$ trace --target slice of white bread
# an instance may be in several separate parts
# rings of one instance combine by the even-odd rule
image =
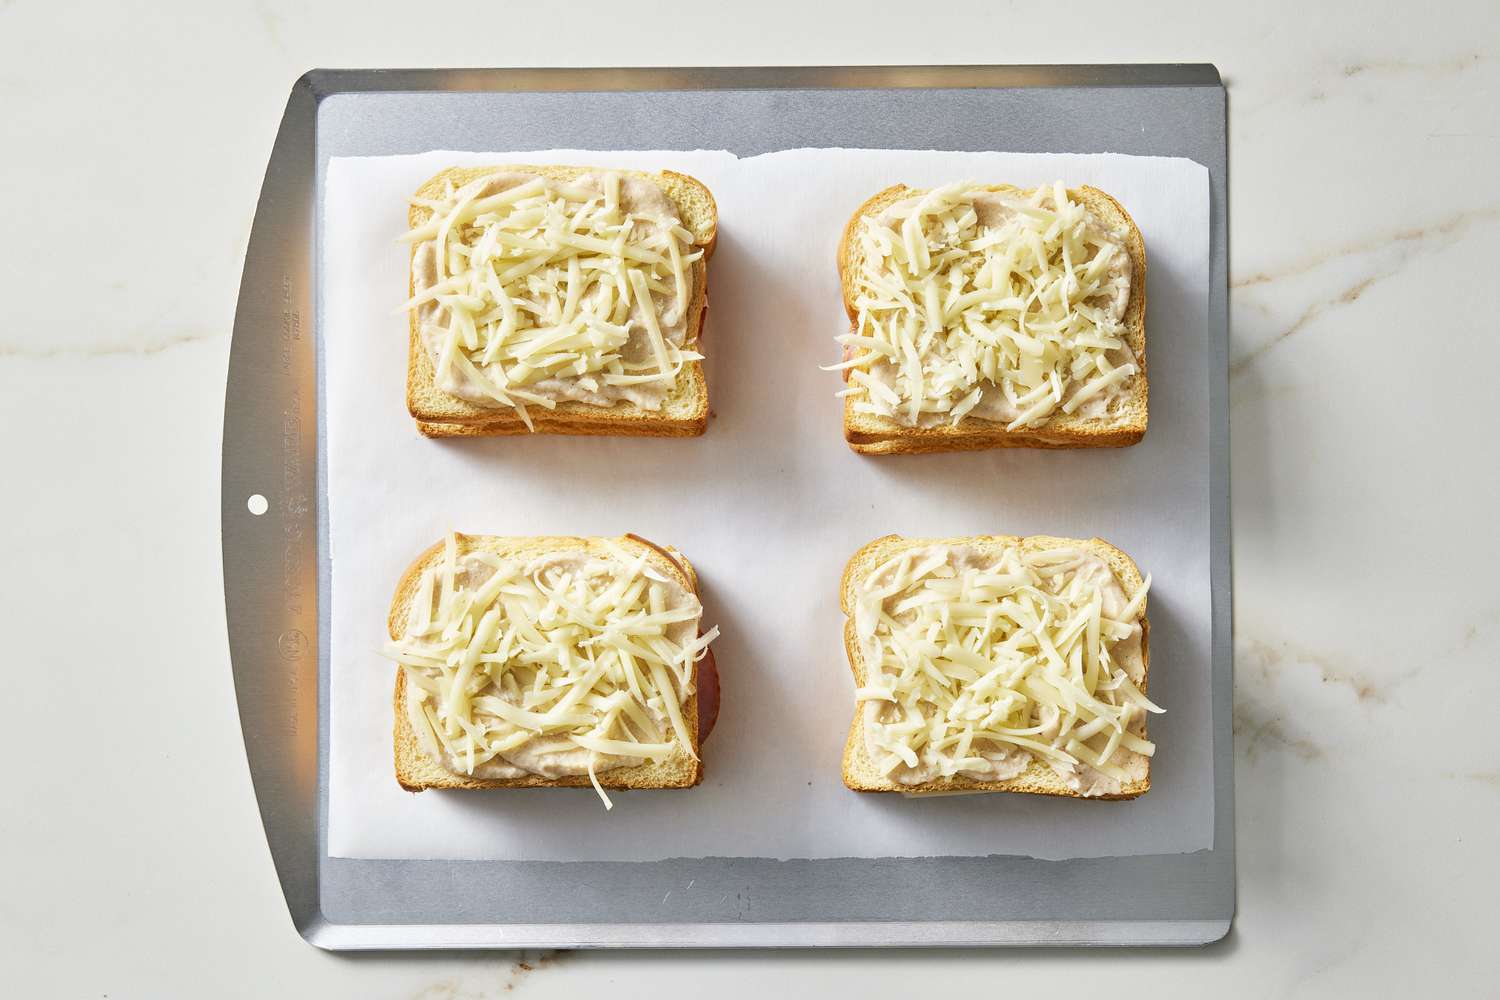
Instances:
[[[1025,550],[1082,548],[1095,553],[1108,564],[1128,598],[1142,586],[1144,580],[1134,561],[1124,552],[1100,538],[1081,540],[1038,535],[1028,537],[995,535],[937,539],[888,535],[870,542],[854,554],[845,567],[840,586],[840,605],[845,614],[844,645],[856,688],[866,685],[868,672],[855,632],[854,611],[860,586],[870,573],[903,550],[935,545],[962,546],[982,552],[997,552],[1018,545]],[[972,792],[1012,792],[1094,799],[1131,799],[1150,791],[1150,758],[1142,757],[1144,772],[1139,778],[1121,786],[1119,793],[1086,797],[1073,789],[1046,763],[1034,757],[1022,775],[1002,781],[977,780],[963,775],[912,785],[898,783],[880,773],[867,751],[863,712],[856,708],[842,759],[842,778],[850,790],[911,795]],[[1141,645],[1146,674],[1137,686],[1144,695],[1149,681],[1149,625],[1144,613],[1140,620],[1142,630]]]
[[[707,385],[701,360],[686,363],[659,410],[645,409],[625,400],[608,407],[570,400],[560,402],[551,410],[535,405],[527,408],[537,433],[666,437],[698,436],[706,431],[709,410]],[[515,410],[481,406],[436,388],[434,363],[422,343],[415,309],[409,312],[409,358],[406,391],[408,409],[422,434],[432,437],[518,435],[531,433]],[[704,251],[704,257],[692,265],[693,289],[688,314],[686,343],[691,344],[702,337],[707,307],[707,264],[717,240],[717,206],[708,188],[694,177],[674,172],[616,171],[653,181],[678,207],[683,226],[694,234],[694,246]],[[498,172],[532,174],[563,182],[604,168],[568,166],[498,165],[478,168],[448,168],[428,180],[414,193],[417,198],[440,197],[450,182],[456,189],[485,175]],[[409,209],[409,226],[421,226],[432,217],[432,209],[415,205]],[[416,293],[414,282],[409,276],[409,296]]]
[[[1101,417],[1057,413],[1042,426],[1007,431],[1005,423],[968,415],[951,425],[908,426],[890,418],[855,411],[853,398],[845,397],[843,432],[852,450],[867,454],[903,454],[977,450],[1008,447],[1063,449],[1094,447],[1123,447],[1139,442],[1147,429],[1148,391],[1145,354],[1146,257],[1144,241],[1138,227],[1116,199],[1095,187],[1068,188],[1069,196],[1087,207],[1106,227],[1127,229],[1125,243],[1133,268],[1129,300],[1125,312],[1126,341],[1135,355],[1139,369],[1117,414]],[[897,184],[876,194],[859,206],[847,224],[837,250],[843,301],[853,330],[857,330],[858,318],[856,280],[865,257],[858,231],[864,217],[877,217],[894,203],[926,192]],[[1033,192],[1008,185],[979,185],[979,190],[1025,196]]]
[[[486,779],[454,774],[427,753],[410,722],[406,706],[406,671],[397,667],[394,696],[394,758],[396,779],[403,789],[415,792],[430,788],[469,789],[531,787],[591,787],[588,775],[569,775],[553,778],[529,774],[518,778]],[[599,784],[606,789],[687,788],[702,781],[701,743],[707,731],[700,732],[700,680],[709,670],[715,673],[710,689],[715,700],[719,688],[711,652],[695,665],[692,676],[694,692],[682,702],[682,714],[691,739],[692,755],[678,746],[664,761],[598,771]],[[597,538],[553,536],[513,537],[456,534],[458,558],[471,551],[488,551],[509,559],[528,559],[562,551],[584,551],[607,557],[610,550]],[[388,631],[393,642],[402,636],[423,572],[441,563],[445,546],[441,540],[419,555],[399,579],[388,616]],[[649,564],[691,593],[697,593],[697,576],[691,564],[676,549],[663,548],[631,534],[609,540],[629,553],[647,551]],[[705,707],[706,725],[711,727],[717,704]]]

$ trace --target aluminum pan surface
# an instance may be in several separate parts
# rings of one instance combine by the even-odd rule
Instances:
[[[1227,170],[1224,91],[1212,66],[934,67],[793,69],[321,71],[305,75],[293,91],[267,174],[242,280],[226,405],[222,506],[227,608],[242,728],[270,845],[294,921],[312,943],[338,949],[524,946],[828,946],[874,944],[1191,944],[1215,940],[1227,931],[1234,909],[1227,411]],[[327,703],[316,663],[326,657],[326,523],[321,505],[322,449],[318,428],[313,228],[326,158],[450,148],[638,147],[649,114],[651,144],[665,148],[724,148],[745,155],[805,145],[1127,153],[1186,156],[1209,167],[1211,188],[1211,411],[1216,839],[1215,850],[1191,854],[1054,863],[1013,857],[799,861],[688,859],[636,864],[354,861],[327,858],[323,838],[326,726],[313,724],[313,690]],[[272,500],[266,516],[249,516],[244,498],[258,491]],[[719,891],[666,895],[690,881]]]

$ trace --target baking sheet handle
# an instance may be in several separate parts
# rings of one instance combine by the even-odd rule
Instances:
[[[317,894],[318,639],[317,616],[316,377],[312,259],[314,238],[316,93],[308,76],[293,86],[267,169],[249,241],[236,310],[225,403],[221,481],[221,537],[228,636],[243,739],[266,836],[293,922],[308,937],[322,921]]]

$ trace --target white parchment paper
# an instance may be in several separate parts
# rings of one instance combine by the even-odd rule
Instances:
[[[743,159],[721,152],[602,152],[452,153],[330,160],[325,179],[321,264],[332,575],[328,848],[334,857],[641,861],[700,856],[800,858],[1017,854],[1053,858],[1192,852],[1213,844],[1208,487],[1208,171],[1190,160],[1144,157],[822,149],[787,151]],[[566,163],[687,171],[711,187],[721,212],[704,346],[714,416],[704,437],[687,440],[538,437],[435,441],[420,437],[405,410],[407,247],[394,242],[406,227],[406,196],[444,166],[509,162]],[[1119,198],[1142,229],[1148,252],[1149,430],[1142,444],[1122,450],[1006,451],[910,457],[857,457],[841,440],[840,375],[818,370],[839,356],[833,337],[846,329],[833,255],[845,222],[864,197],[897,181],[921,188],[963,179],[1095,184]],[[495,534],[640,535],[684,550],[700,574],[706,622],[723,630],[715,649],[724,696],[717,728],[705,747],[706,778],[696,790],[621,792],[608,814],[590,789],[404,793],[392,775],[393,665],[379,657],[392,588],[409,561],[448,530]],[[1168,711],[1150,722],[1157,751],[1150,794],[1126,803],[995,794],[918,800],[850,793],[840,782],[840,757],[854,709],[836,590],[846,558],[867,541],[890,532],[919,537],[995,533],[1104,536],[1155,576],[1151,599],[1151,696]]]

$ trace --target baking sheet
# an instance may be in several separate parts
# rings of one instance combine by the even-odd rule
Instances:
[[[331,582],[328,850],[333,857],[640,861],[703,856],[801,858],[1018,854],[1052,858],[1182,853],[1213,844],[1207,425],[1208,186],[1206,169],[1187,160],[1145,157],[797,149],[741,160],[725,153],[560,151],[331,159],[326,174],[322,248]],[[714,418],[705,438],[673,441],[547,437],[436,442],[419,438],[404,410],[406,249],[393,241],[405,227],[404,197],[447,164],[561,161],[683,171],[704,179],[720,202],[720,244],[710,267],[711,309],[704,341]],[[839,378],[816,367],[837,357],[832,337],[844,328],[832,251],[849,213],[868,194],[898,180],[921,187],[961,177],[1096,184],[1119,197],[1142,228],[1149,251],[1148,357],[1152,378],[1152,425],[1143,444],[1116,452],[1001,452],[885,459],[854,456],[839,436]],[[409,795],[396,787],[391,768],[391,665],[377,657],[391,588],[410,558],[450,528],[474,533],[640,534],[685,550],[702,577],[706,623],[718,624],[724,712],[705,750],[706,782],[693,792],[622,792],[608,815],[588,789]],[[919,801],[855,795],[842,787],[837,766],[853,708],[835,588],[845,559],[866,540],[890,532],[945,535],[989,532],[1103,535],[1152,572],[1152,696],[1169,709],[1151,725],[1159,749],[1149,796],[1124,804],[992,795]]]

